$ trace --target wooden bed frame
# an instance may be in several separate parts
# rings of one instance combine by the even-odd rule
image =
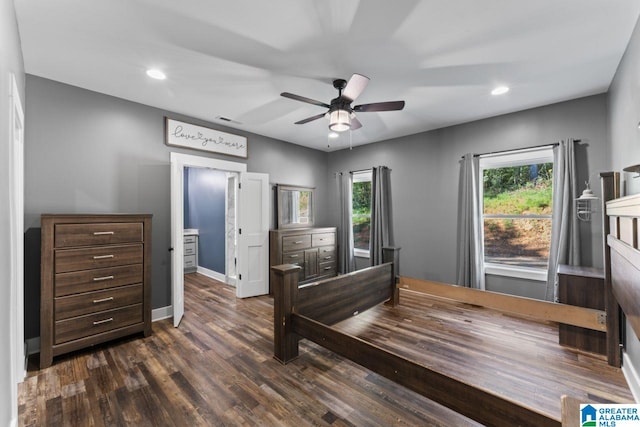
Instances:
[[[341,332],[331,326],[383,302],[395,306],[399,301],[399,288],[407,289],[549,321],[554,321],[607,332],[609,365],[620,366],[618,345],[620,341],[618,301],[637,335],[640,336],[640,282],[640,251],[638,246],[640,239],[640,195],[611,200],[606,203],[606,220],[603,225],[607,242],[605,248],[606,326],[602,321],[605,311],[596,310],[522,298],[408,278],[399,277],[399,248],[384,248],[384,264],[322,281],[298,286],[299,266],[289,264],[272,267],[274,300],[274,357],[284,365],[298,357],[298,341],[304,337],[362,366],[469,418],[487,425],[523,425],[556,426],[576,424],[579,416],[579,401],[567,396],[562,397],[562,421],[551,418],[532,408],[526,407],[493,393],[474,387],[356,337]],[[607,200],[617,196],[617,174],[603,175],[603,199]]]
[[[639,222],[640,218],[640,194],[616,199],[606,202],[606,210],[609,232],[606,239],[605,274],[605,285],[607,289],[605,296],[610,297],[607,302],[608,320],[612,320],[611,325],[613,338],[611,345],[610,363],[620,367],[620,350],[618,344],[620,340],[620,318],[618,311],[618,306],[626,317],[636,336],[640,338],[640,250],[639,246],[640,234]]]
[[[353,336],[337,331],[332,325],[355,315],[382,302],[395,306],[399,301],[398,248],[384,248],[384,264],[333,278],[298,287],[299,267],[291,264],[272,267],[274,278],[274,357],[282,363],[287,363],[298,357],[298,341],[302,338],[310,340],[366,368],[451,409],[469,418],[487,425],[518,425],[561,426],[560,421],[550,418],[534,409],[525,407],[505,398],[474,387]]]

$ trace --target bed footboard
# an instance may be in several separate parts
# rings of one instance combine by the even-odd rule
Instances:
[[[298,356],[298,341],[300,337],[299,331],[295,331],[293,317],[302,315],[326,325],[331,325],[358,314],[376,305],[386,301],[393,305],[398,304],[399,292],[397,285],[398,280],[399,248],[383,248],[384,264],[317,282],[298,286],[298,278],[299,266],[288,264],[271,267],[275,282],[271,284],[274,294],[274,357],[282,363],[287,363]]]

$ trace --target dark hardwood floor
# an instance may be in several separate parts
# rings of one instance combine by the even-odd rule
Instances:
[[[28,377],[19,387],[19,423],[24,426],[59,425],[98,426],[220,426],[224,425],[295,426],[319,425],[350,426],[464,426],[477,424],[307,341],[300,343],[300,358],[284,366],[273,359],[272,326],[273,300],[266,296],[241,300],[235,298],[235,289],[197,274],[188,274],[185,280],[185,316],[179,328],[173,328],[170,319],[154,323],[152,337],[136,336],[56,358],[52,367],[38,371],[37,360],[31,360]],[[620,370],[608,367],[602,358],[572,351],[557,345],[557,326],[540,324],[462,304],[451,303],[403,291],[400,306],[395,308],[380,306],[340,324],[339,328],[430,365],[451,369],[451,373],[547,411],[559,411],[558,388],[567,386],[572,394],[594,401],[633,401]]]

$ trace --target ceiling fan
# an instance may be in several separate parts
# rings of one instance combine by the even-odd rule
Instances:
[[[358,74],[353,74],[349,81],[342,79],[337,79],[333,81],[333,85],[338,91],[338,97],[331,100],[330,104],[286,92],[281,93],[281,96],[295,100],[323,107],[328,108],[327,112],[309,117],[305,119],[295,122],[295,124],[304,124],[325,117],[329,118],[329,129],[336,132],[359,129],[362,125],[360,121],[355,117],[355,112],[374,112],[402,110],[406,102],[400,101],[381,102],[357,105],[352,108],[350,104],[363,92],[370,79],[368,77]]]

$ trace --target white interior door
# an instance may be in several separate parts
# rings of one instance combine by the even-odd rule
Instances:
[[[227,172],[227,186],[225,203],[226,219],[225,230],[226,234],[225,257],[226,268],[225,275],[226,283],[235,287],[237,284],[237,224],[237,202],[238,180],[238,173]]]
[[[183,185],[184,169],[184,164],[176,153],[171,153],[171,200],[171,247],[174,249],[171,251],[172,279],[172,307],[174,328],[178,326],[184,314],[184,266],[183,261],[184,257],[183,253],[184,249],[183,236],[183,209],[184,189]]]
[[[252,173],[246,172],[240,174],[240,180],[238,216],[239,225],[238,236],[238,277],[236,291],[236,296],[242,298],[267,294],[269,289],[268,248],[269,214],[269,174]]]

